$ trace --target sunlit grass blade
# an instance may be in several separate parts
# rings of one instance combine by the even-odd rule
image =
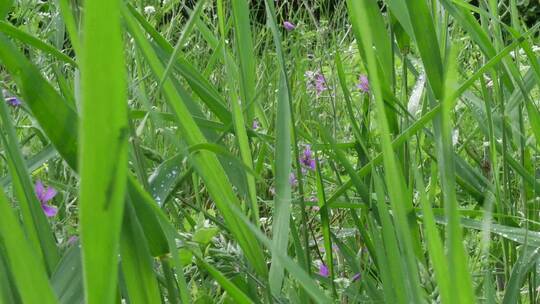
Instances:
[[[84,47],[81,66],[82,92],[82,113],[80,129],[81,146],[79,152],[79,158],[81,182],[80,189],[80,229],[82,244],[82,253],[86,299],[86,303],[113,303],[115,299],[118,268],[118,253],[124,203],[124,198],[127,179],[127,141],[128,137],[127,114],[127,80],[124,62],[124,51],[120,20],[120,1],[85,1],[84,32]]]

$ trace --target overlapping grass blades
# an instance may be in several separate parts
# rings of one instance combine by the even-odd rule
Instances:
[[[205,151],[202,151],[192,156],[190,160],[193,166],[206,183],[210,194],[221,211],[231,231],[236,238],[250,262],[257,272],[264,277],[267,271],[264,262],[264,257],[261,248],[251,234],[246,229],[244,224],[240,223],[236,217],[231,214],[229,204],[238,204],[238,200],[233,192],[223,169],[217,158],[213,153]],[[205,138],[193,119],[184,103],[183,99],[170,80],[165,80],[163,86],[163,91],[169,104],[176,114],[177,122],[184,136],[183,140],[189,145],[194,145],[207,142]],[[156,76],[160,77],[164,70],[163,64],[159,60],[149,43],[143,35],[139,26],[125,7],[123,15],[130,32],[145,58]]]
[[[23,105],[10,107],[0,99],[0,170],[7,173],[1,181],[0,204],[0,303],[110,303],[122,299],[131,303],[184,303],[207,300],[244,303],[261,302],[365,302],[410,303],[537,302],[539,234],[537,160],[540,119],[537,102],[540,66],[536,53],[538,23],[529,28],[520,22],[517,2],[483,1],[477,6],[463,0],[417,1],[344,1],[336,5],[336,13],[308,1],[291,10],[290,2],[264,1],[265,26],[261,26],[256,3],[240,0],[210,2],[202,0],[192,9],[170,2],[153,7],[105,0],[84,3],[83,11],[63,0],[42,8],[56,10],[56,15],[23,25],[14,11],[0,25],[0,60],[8,94],[22,97]],[[44,175],[58,186],[66,180],[58,218],[45,219],[33,190],[33,175]],[[302,76],[306,70],[324,72],[326,90],[318,95]],[[317,163],[313,172],[299,162],[299,143],[310,143]],[[66,241],[63,226],[81,225],[82,243]],[[350,88],[359,73],[369,75],[369,91]],[[218,231],[217,237],[204,244],[197,242],[198,229]],[[21,5],[7,1],[0,5],[0,16]],[[285,19],[296,23],[295,30],[281,28]],[[292,170],[298,176],[298,185],[289,180]],[[85,20],[80,32],[76,20],[82,15]],[[261,123],[257,130],[250,127],[255,118]],[[51,19],[57,32],[46,30]],[[351,32],[340,29],[350,22]],[[44,36],[33,31],[44,28]],[[410,89],[415,81],[420,89]]]
[[[57,303],[56,297],[49,281],[45,265],[34,253],[37,249],[29,240],[20,225],[16,215],[10,205],[5,195],[4,190],[0,187],[0,211],[3,216],[2,221],[0,221],[0,237],[5,248],[2,249],[8,254],[4,257],[9,264],[17,289],[22,301],[29,303],[44,303],[49,304]]]

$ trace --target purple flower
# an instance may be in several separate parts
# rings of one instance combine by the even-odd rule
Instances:
[[[323,277],[328,277],[329,275],[329,270],[327,266],[323,263],[321,263],[319,267],[319,275]]]
[[[313,171],[314,169],[315,171],[316,164],[314,159],[313,158],[313,153],[310,145],[306,145],[302,155],[300,158],[300,163],[306,168],[308,168]]]
[[[79,239],[77,235],[73,235],[68,239],[67,243],[70,245],[71,245],[77,242]]]
[[[352,280],[351,278],[352,282],[354,282],[360,279],[361,278],[361,274],[360,273],[356,273],[352,278]]]
[[[370,90],[368,77],[367,76],[362,74],[362,75],[359,76],[359,83],[357,84],[357,88],[361,91],[365,93],[368,93]]]
[[[40,180],[38,180],[35,185],[35,189],[36,195],[46,216],[48,217],[52,217],[56,215],[58,210],[55,206],[49,205],[46,203],[50,201],[56,196],[57,192],[54,188],[50,187],[46,189],[45,188]]]
[[[307,88],[311,90],[315,90],[318,96],[319,95],[328,89],[326,79],[323,74],[319,71],[315,72],[311,71],[306,71],[304,75],[306,77],[307,81]]]
[[[293,171],[292,173],[291,171],[289,178],[289,182],[292,187],[296,187],[298,185],[298,181],[296,176]]]
[[[257,130],[261,127],[260,126],[259,122],[257,118],[255,118],[252,123],[252,129],[256,131]]]
[[[7,99],[6,97],[6,101],[10,106],[14,107],[17,107],[21,106],[22,103],[21,100],[16,97],[8,97]]]
[[[320,73],[316,76],[315,81],[315,89],[318,95],[319,95],[324,91],[328,89],[328,88],[326,84],[326,80],[324,76]]]
[[[284,21],[283,24],[284,28],[288,31],[291,31],[295,29],[297,27],[294,24],[288,21]]]

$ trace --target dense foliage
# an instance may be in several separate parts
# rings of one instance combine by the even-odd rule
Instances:
[[[0,267],[0,303],[446,303],[538,303],[540,299],[540,157],[540,56],[539,29],[540,6],[536,0],[378,0],[263,0],[143,0],[131,1],[109,0],[0,0]]]

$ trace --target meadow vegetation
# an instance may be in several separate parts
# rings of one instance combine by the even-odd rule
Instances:
[[[539,303],[540,299],[540,43],[540,4],[532,0],[159,0],[55,0],[0,0],[0,269],[0,303],[100,303]]]

